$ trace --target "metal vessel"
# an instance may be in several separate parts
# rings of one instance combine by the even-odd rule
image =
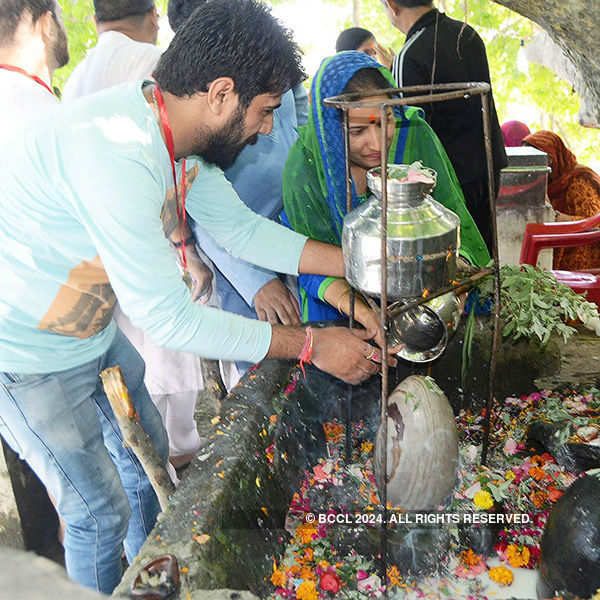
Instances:
[[[459,217],[429,196],[435,185],[419,182],[402,182],[388,175],[398,169],[409,165],[388,165],[387,194],[388,199],[387,222],[387,294],[390,299],[418,298],[427,290],[434,290],[446,286],[455,278],[459,239]],[[378,167],[367,171],[367,185],[373,194],[366,202],[346,215],[343,225],[342,240],[345,268],[345,277],[352,286],[371,296],[381,296],[381,171]],[[434,183],[437,174],[429,169]]]

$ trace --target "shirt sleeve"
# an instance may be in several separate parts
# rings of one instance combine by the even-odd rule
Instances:
[[[102,261],[112,286],[124,312],[136,327],[143,329],[157,344],[181,351],[191,352],[205,357],[257,362],[265,357],[270,345],[272,332],[270,324],[192,303],[190,293],[183,281],[173,253],[164,234],[160,214],[166,191],[166,183],[142,161],[116,158],[112,155],[96,155],[93,169],[72,170],[65,194],[75,216],[87,230]]]
[[[308,238],[255,213],[244,204],[219,168],[200,161],[199,173],[190,190],[186,203],[186,208],[191,217],[201,226],[213,236],[215,242],[236,258],[243,257],[248,262],[276,272],[297,275],[300,258]]]
[[[272,271],[259,267],[239,258],[235,258],[217,244],[210,234],[202,227],[193,221],[192,230],[197,242],[203,251],[242,297],[249,306],[253,307],[254,296],[265,284],[277,277],[277,274]]]
[[[302,83],[298,83],[292,90],[294,96],[297,125],[300,126],[305,125],[308,121],[309,101],[308,96],[308,92]]]

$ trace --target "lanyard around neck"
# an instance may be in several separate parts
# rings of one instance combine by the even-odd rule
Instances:
[[[186,223],[186,211],[185,207],[186,185],[186,162],[185,157],[182,161],[181,170],[181,207],[179,203],[178,186],[175,166],[174,143],[172,131],[163,95],[159,87],[155,84],[152,90],[153,97],[157,106],[159,115],[159,119],[165,138],[166,145],[170,160],[174,185],[175,199],[179,223],[184,227]],[[181,246],[182,262],[183,268],[187,269],[187,260],[185,242]]]
[[[29,73],[23,69],[19,67],[13,65],[5,64],[0,64],[0,69],[1,69],[21,74],[27,77],[43,87],[51,94],[55,96],[54,92],[47,83],[37,76]]]

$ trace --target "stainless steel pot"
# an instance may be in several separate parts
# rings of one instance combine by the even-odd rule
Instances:
[[[455,278],[459,241],[459,217],[434,200],[429,194],[433,186],[423,183],[405,183],[391,177],[387,181],[388,202],[387,227],[387,294],[390,299],[421,297],[425,289],[434,290],[443,287]],[[368,171],[367,180],[369,188],[374,194],[363,204],[346,215],[343,225],[342,240],[345,268],[345,277],[352,286],[371,296],[379,296],[381,292],[381,184],[380,167]],[[392,172],[402,165],[388,165],[388,173]],[[430,169],[434,182],[437,175]]]

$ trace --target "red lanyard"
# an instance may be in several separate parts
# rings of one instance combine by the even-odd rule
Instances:
[[[175,165],[174,146],[174,141],[167,111],[162,93],[157,84],[153,89],[154,96],[158,108],[160,121],[164,134],[171,165],[175,191],[175,196],[178,220],[185,228],[186,220],[185,200],[186,190],[186,159],[182,159],[181,172],[181,207],[178,201],[178,189]],[[185,243],[184,239],[181,248],[183,269],[187,269],[187,261]]]
[[[23,75],[31,79],[37,83],[45,88],[48,92],[54,96],[54,92],[47,83],[37,76],[31,74],[24,70],[19,67],[7,64],[0,64],[0,68],[5,70],[18,73]]]

